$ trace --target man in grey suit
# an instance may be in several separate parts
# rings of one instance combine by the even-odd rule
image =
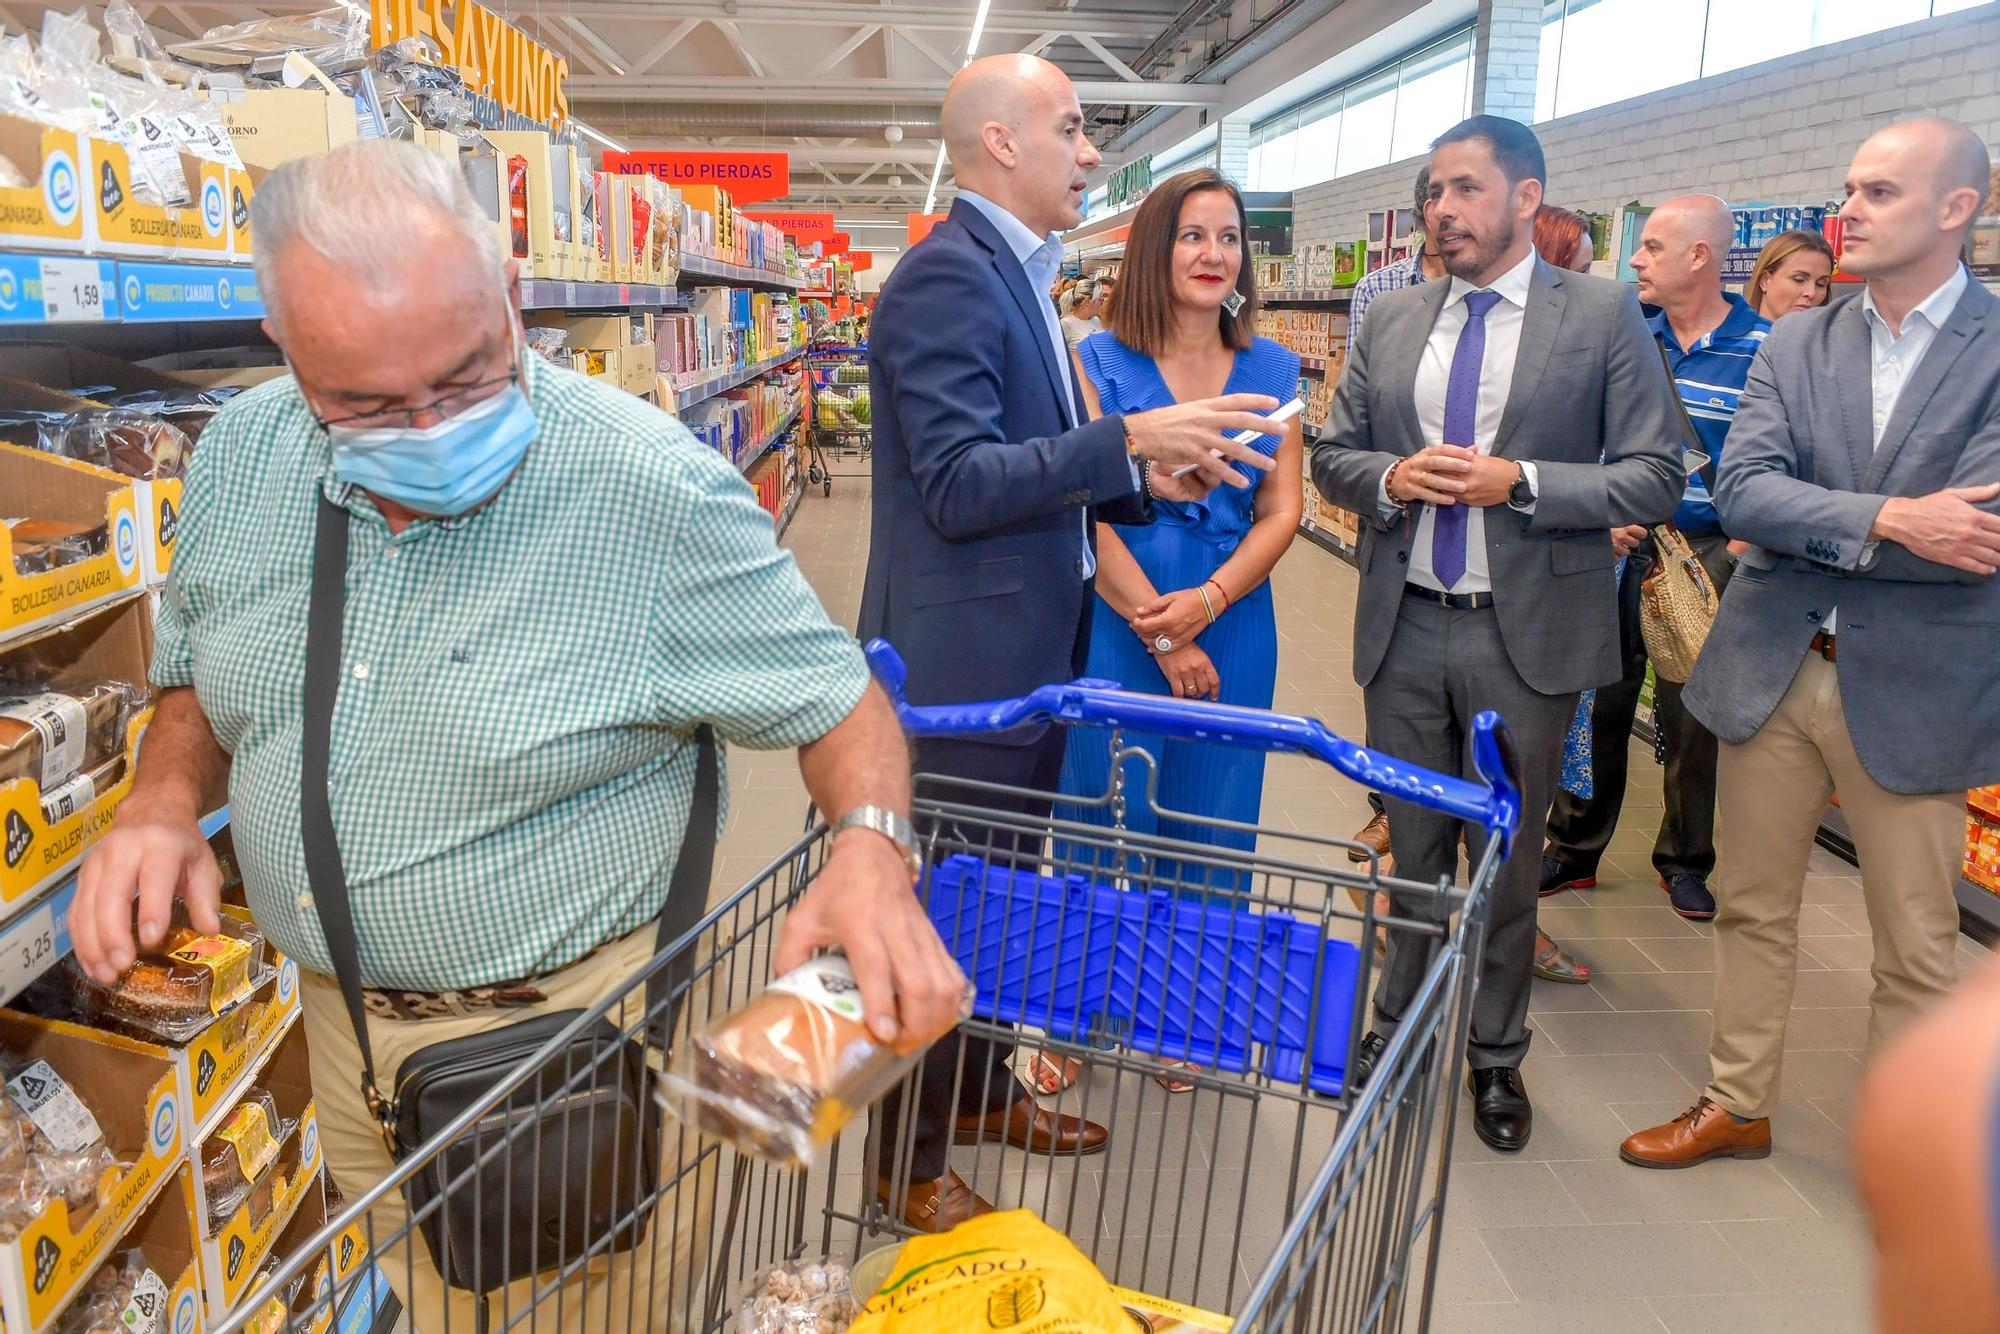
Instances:
[[[1313,479],[1326,499],[1372,519],[1362,537],[1354,654],[1371,740],[1385,751],[1447,773],[1470,773],[1465,736],[1477,711],[1497,709],[1512,729],[1523,771],[1523,823],[1495,890],[1469,1048],[1477,1134],[1494,1149],[1516,1152],[1529,1141],[1532,1112],[1518,1068],[1525,1054],[1540,850],[1565,733],[1582,689],[1615,681],[1621,670],[1611,527],[1662,521],[1674,511],[1684,484],[1677,419],[1664,372],[1633,295],[1619,283],[1555,269],[1536,258],[1531,233],[1545,178],[1542,148],[1526,125],[1478,115],[1441,136],[1431,158],[1432,234],[1451,278],[1380,296],[1350,357],[1335,400],[1332,432],[1313,453]],[[1391,846],[1400,875],[1430,882],[1457,869],[1458,823],[1399,801],[1390,808]],[[1394,944],[1374,998],[1376,1024],[1363,1041],[1354,1079],[1364,1081],[1421,980],[1429,958]],[[1486,839],[1474,829],[1468,843],[1476,860]]]
[[[2000,780],[2000,456],[2000,304],[1966,273],[1959,256],[1988,186],[1987,148],[1958,123],[1928,118],[1884,129],[1861,146],[1848,173],[1842,268],[1867,280],[1863,294],[1780,321],[1754,363],[1719,473],[1716,502],[1729,533],[1754,544],[1743,555],[1683,699],[1722,742],[1718,764],[1716,970],[1710,1084],[1688,1113],[1628,1138],[1621,1156],[1642,1167],[1687,1167],[1716,1156],[1765,1157],[1797,961],[1797,921],[1814,833],[1835,789],[1857,850],[1874,947],[1870,1048],[1905,1024],[1952,983],[1967,788]]]

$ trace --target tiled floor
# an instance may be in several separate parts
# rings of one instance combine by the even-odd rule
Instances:
[[[1534,1047],[1523,1068],[1537,1114],[1533,1141],[1522,1155],[1491,1153],[1465,1129],[1463,1095],[1438,1291],[1437,1331],[1611,1334],[1727,1330],[1836,1334],[1868,1328],[1868,1247],[1846,1162],[1844,1128],[1861,1066],[1870,950],[1854,867],[1816,851],[1801,925],[1802,955],[1773,1157],[1764,1162],[1718,1162],[1687,1172],[1644,1172],[1617,1161],[1618,1143],[1630,1130],[1666,1119],[1691,1104],[1705,1079],[1712,963],[1709,928],[1674,917],[1654,883],[1648,856],[1661,808],[1659,771],[1643,746],[1635,751],[1625,816],[1595,890],[1545,901],[1541,923],[1598,972],[1590,987],[1537,986],[1533,1004]],[[1360,734],[1361,697],[1348,669],[1354,571],[1301,539],[1274,576],[1281,642],[1276,708],[1315,715],[1346,735]],[[803,823],[803,791],[790,756],[732,756],[733,812],[718,871],[718,887],[739,885],[760,871]],[[786,540],[838,623],[853,625],[867,556],[866,480],[841,477],[830,500],[809,493]],[[1360,788],[1295,760],[1271,763],[1262,820],[1266,826],[1345,834],[1366,818]],[[1118,1161],[1102,1165],[1104,1194],[1121,1193]],[[1152,1097],[1136,1115],[1168,1115]],[[1968,941],[1960,949],[1968,962],[1985,954]],[[1234,1256],[1242,1273],[1261,1257]]]

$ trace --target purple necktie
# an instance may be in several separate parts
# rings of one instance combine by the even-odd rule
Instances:
[[[1475,447],[1481,370],[1486,340],[1485,315],[1502,298],[1494,291],[1476,291],[1466,295],[1467,320],[1459,336],[1449,374],[1445,405],[1442,443]],[[1462,504],[1436,507],[1434,514],[1432,569],[1437,581],[1448,591],[1455,586],[1466,570],[1468,509]]]

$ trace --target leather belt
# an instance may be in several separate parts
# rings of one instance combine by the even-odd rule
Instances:
[[[1434,603],[1455,610],[1478,610],[1491,608],[1496,604],[1492,593],[1475,593],[1457,594],[1442,592],[1414,584],[1405,584],[1403,595]]]
[[[364,988],[362,993],[365,1010],[371,1017],[392,1020],[415,1020],[471,1014],[493,1009],[520,1009],[542,1004],[548,1000],[547,994],[535,984],[543,979],[576,966],[597,953],[600,946],[555,970],[522,980],[448,991],[417,991],[401,989]]]
[[[1836,662],[1836,635],[1823,631],[1815,633],[1810,645],[1811,650],[1830,662]]]

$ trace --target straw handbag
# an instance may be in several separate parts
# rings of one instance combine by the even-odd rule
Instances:
[[[1658,557],[1654,570],[1642,580],[1640,590],[1640,629],[1657,677],[1676,684],[1686,682],[1713,623],[1719,600],[1716,588],[1684,535],[1664,524],[1650,530]]]

